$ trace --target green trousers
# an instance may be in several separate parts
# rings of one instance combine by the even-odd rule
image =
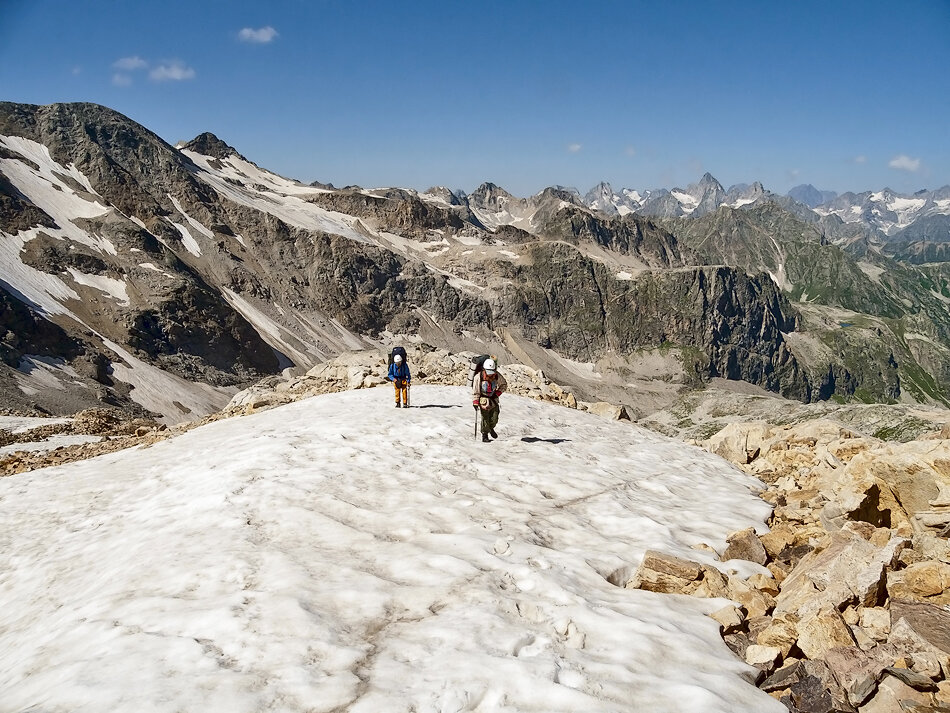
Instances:
[[[481,432],[485,435],[494,429],[498,422],[500,411],[500,406],[496,403],[493,409],[488,410],[480,409],[481,413]]]

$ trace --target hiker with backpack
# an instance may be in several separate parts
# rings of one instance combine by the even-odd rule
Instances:
[[[480,357],[481,361],[476,360],[473,364],[475,371],[472,381],[473,395],[473,406],[481,416],[482,442],[489,442],[489,437],[494,438],[498,437],[494,429],[497,424],[500,413],[499,398],[507,389],[507,383],[504,377],[498,372],[495,360],[490,357]]]
[[[390,354],[389,365],[387,380],[392,381],[395,389],[395,407],[399,409],[401,404],[403,408],[409,408],[409,390],[411,383],[411,374],[408,365],[405,349],[401,347],[395,347]]]

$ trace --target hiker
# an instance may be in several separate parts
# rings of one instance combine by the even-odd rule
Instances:
[[[480,409],[482,441],[489,442],[489,437],[494,438],[498,437],[494,429],[497,424],[500,412],[499,397],[507,388],[507,383],[504,377],[498,372],[495,360],[489,357],[482,362],[481,370],[476,372],[472,381],[473,395],[473,405],[476,410]]]
[[[389,368],[387,379],[393,382],[395,390],[395,407],[400,409],[400,398],[404,409],[409,407],[409,388],[411,384],[411,374],[407,362],[400,353],[395,353],[392,358],[392,362]]]

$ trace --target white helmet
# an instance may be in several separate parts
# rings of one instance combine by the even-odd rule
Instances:
[[[483,365],[483,369],[487,374],[491,374],[495,373],[496,368],[496,364],[493,358],[489,358],[484,361]]]
[[[402,362],[402,356],[398,354],[397,353],[394,357],[394,363],[398,363],[397,364]]]

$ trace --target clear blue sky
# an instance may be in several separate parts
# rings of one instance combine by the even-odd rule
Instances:
[[[0,99],[31,103],[91,101],[117,109],[173,144],[210,130],[259,165],[289,177],[338,185],[473,188],[488,180],[526,196],[555,183],[585,190],[604,179],[617,189],[684,186],[709,171],[725,185],[759,180],[778,193],[802,182],[838,192],[891,188],[904,192],[950,184],[950,0],[757,1],[566,2],[361,0],[187,0],[0,0]]]

